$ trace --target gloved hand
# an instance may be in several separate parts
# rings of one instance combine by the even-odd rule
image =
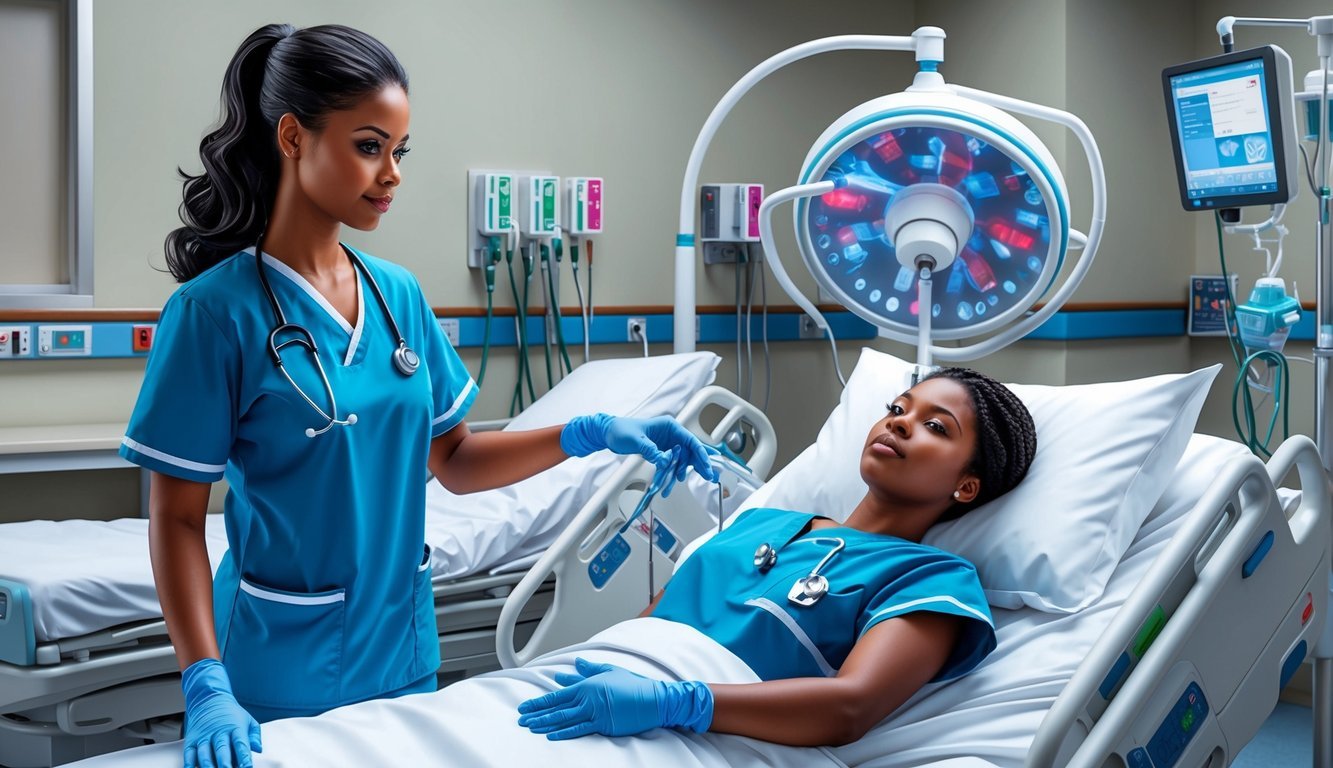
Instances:
[[[206,658],[193,663],[182,674],[182,686],[185,699],[184,768],[253,768],[252,752],[262,752],[260,724],[235,700],[225,668],[218,659]]]
[[[634,735],[659,727],[681,727],[697,733],[707,731],[713,719],[713,694],[703,682],[667,682],[650,679],[611,664],[597,664],[578,657],[575,674],[557,673],[555,681],[568,687],[522,702],[519,706],[519,724],[538,734],[546,734],[549,740],[567,740],[595,733],[610,736]]]
[[[602,449],[608,449],[619,454],[638,454],[657,466],[659,473],[670,470],[676,477],[664,489],[663,496],[668,495],[675,481],[683,480],[692,465],[702,478],[716,483],[716,471],[711,465],[709,455],[717,452],[707,447],[675,419],[665,416],[648,419],[617,417],[599,413],[594,415],[576,417],[566,424],[561,433],[560,442],[562,449],[570,456],[585,456]]]

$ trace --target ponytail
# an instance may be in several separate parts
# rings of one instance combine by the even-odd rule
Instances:
[[[167,266],[178,282],[186,282],[241,249],[254,243],[265,227],[274,202],[280,168],[273,129],[262,116],[259,103],[267,59],[276,44],[295,32],[289,24],[270,24],[251,34],[242,44],[227,67],[222,90],[221,125],[202,139],[199,150],[205,173],[195,176],[177,168],[184,181],[183,201],[178,211],[185,225],[171,232],[165,240]]]
[[[183,199],[179,211],[184,225],[169,233],[164,244],[168,268],[178,282],[185,282],[255,242],[266,228],[275,200],[281,169],[276,137],[278,119],[291,112],[303,126],[316,131],[325,124],[327,112],[350,108],[365,96],[393,83],[407,90],[407,75],[395,57],[382,43],[363,32],[336,24],[297,29],[288,24],[270,24],[255,31],[241,44],[227,68],[222,89],[221,124],[200,142],[200,157],[205,171],[197,177],[177,168],[183,180]]]

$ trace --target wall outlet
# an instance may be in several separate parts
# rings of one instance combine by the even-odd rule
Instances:
[[[821,339],[825,337],[824,331],[819,327],[814,318],[807,314],[801,314],[799,324],[798,339]]]
[[[637,343],[642,343],[646,337],[646,318],[642,317],[631,317],[627,319],[627,338],[628,342]]]

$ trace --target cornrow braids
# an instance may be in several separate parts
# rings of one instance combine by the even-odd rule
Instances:
[[[1025,476],[1035,454],[1037,445],[1035,425],[1027,408],[1015,394],[1002,384],[975,370],[948,366],[933,372],[923,379],[946,378],[959,383],[967,389],[975,411],[977,432],[976,447],[969,470],[980,479],[980,492],[971,502],[955,504],[941,516],[940,521],[953,519],[1012,490]]]

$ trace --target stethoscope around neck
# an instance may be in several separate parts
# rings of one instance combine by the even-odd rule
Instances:
[[[357,415],[349,412],[345,419],[338,419],[338,408],[332,387],[320,360],[316,343],[307,328],[295,323],[289,323],[269,283],[263,261],[262,233],[255,247],[255,258],[261,286],[272,309],[276,324],[268,336],[267,345],[270,358],[281,373],[301,397],[327,423],[319,429],[307,428],[304,434],[311,439],[337,426],[350,426],[357,423]],[[339,243],[355,267],[362,274],[383,311],[396,342],[392,357],[394,368],[404,376],[412,376],[420,366],[419,357],[407,344],[374,278],[359,257],[348,247]],[[326,413],[297,383],[285,368],[281,355],[282,350],[293,345],[307,349],[313,360],[330,405],[330,413]],[[279,340],[284,335],[291,336],[285,340]]]
[[[814,542],[825,541],[833,542],[833,546],[808,574],[797,579],[793,584],[787,596],[790,603],[806,607],[812,606],[831,590],[829,582],[820,572],[845,545],[845,540],[839,537],[821,537],[809,540]],[[777,563],[778,551],[768,543],[763,543],[756,550],[754,556],[754,565],[761,573],[765,573]]]

